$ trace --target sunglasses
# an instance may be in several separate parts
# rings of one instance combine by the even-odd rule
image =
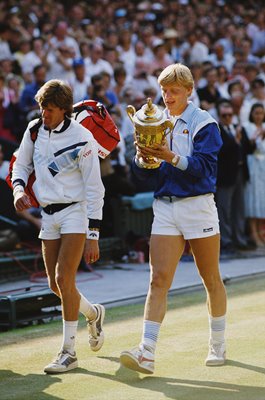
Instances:
[[[225,113],[220,115],[222,118],[231,117],[234,115],[231,113]]]

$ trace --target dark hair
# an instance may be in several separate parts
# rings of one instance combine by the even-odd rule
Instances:
[[[251,85],[251,89],[259,87],[264,87],[265,85],[265,83],[263,79],[261,78],[256,78],[251,82],[250,87]]]
[[[39,70],[43,68],[43,69],[47,70],[46,69],[45,65],[41,64],[36,65],[33,69],[33,71],[34,77],[38,72]]]
[[[54,79],[47,82],[40,88],[35,97],[35,99],[41,107],[46,107],[50,104],[65,110],[65,116],[71,117],[73,109],[73,93],[71,87],[66,83],[60,80]]]
[[[239,85],[240,85],[242,89],[242,82],[239,80],[233,80],[229,83],[228,84],[227,90],[229,94],[230,96],[232,92],[232,91],[234,87],[234,86]]]
[[[216,104],[216,108],[218,115],[220,115],[220,111],[221,107],[232,107],[232,103],[231,103],[230,99],[225,98],[221,98],[217,100]]]
[[[249,115],[249,120],[250,122],[254,122],[253,117],[253,112],[258,108],[262,108],[264,111],[264,107],[262,103],[254,103],[251,108]],[[265,122],[265,114],[264,117],[263,122]]]

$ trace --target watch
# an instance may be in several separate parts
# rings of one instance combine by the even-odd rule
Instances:
[[[171,164],[175,167],[176,167],[179,161],[180,157],[180,156],[175,154],[171,161]]]

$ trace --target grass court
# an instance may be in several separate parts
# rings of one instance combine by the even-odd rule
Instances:
[[[208,325],[204,291],[169,296],[168,311],[161,330],[156,355],[155,374],[150,376],[127,370],[119,365],[119,355],[121,351],[136,346],[140,341],[142,326],[143,304],[129,305],[106,310],[104,347],[97,353],[91,352],[88,345],[85,321],[80,317],[76,349],[80,368],[65,374],[49,375],[43,374],[43,367],[54,358],[61,344],[62,326],[60,321],[56,321],[7,332],[0,333],[0,400],[157,400],[163,399],[186,400],[265,400],[265,276],[257,278],[231,283],[227,286],[228,297],[227,338],[227,361],[224,367],[205,367],[204,362],[208,348]]]

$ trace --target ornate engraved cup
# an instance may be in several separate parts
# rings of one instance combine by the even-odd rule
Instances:
[[[140,148],[152,147],[153,144],[161,144],[164,142],[166,135],[172,131],[173,127],[172,123],[166,116],[157,106],[153,104],[151,98],[147,98],[147,103],[142,106],[140,110],[136,111],[135,107],[131,105],[127,105],[127,113],[129,117],[134,125],[135,129],[134,133],[135,137],[135,141]],[[150,155],[150,156],[143,157],[141,156],[138,161],[143,168],[152,169],[160,167],[161,160],[157,158]]]

